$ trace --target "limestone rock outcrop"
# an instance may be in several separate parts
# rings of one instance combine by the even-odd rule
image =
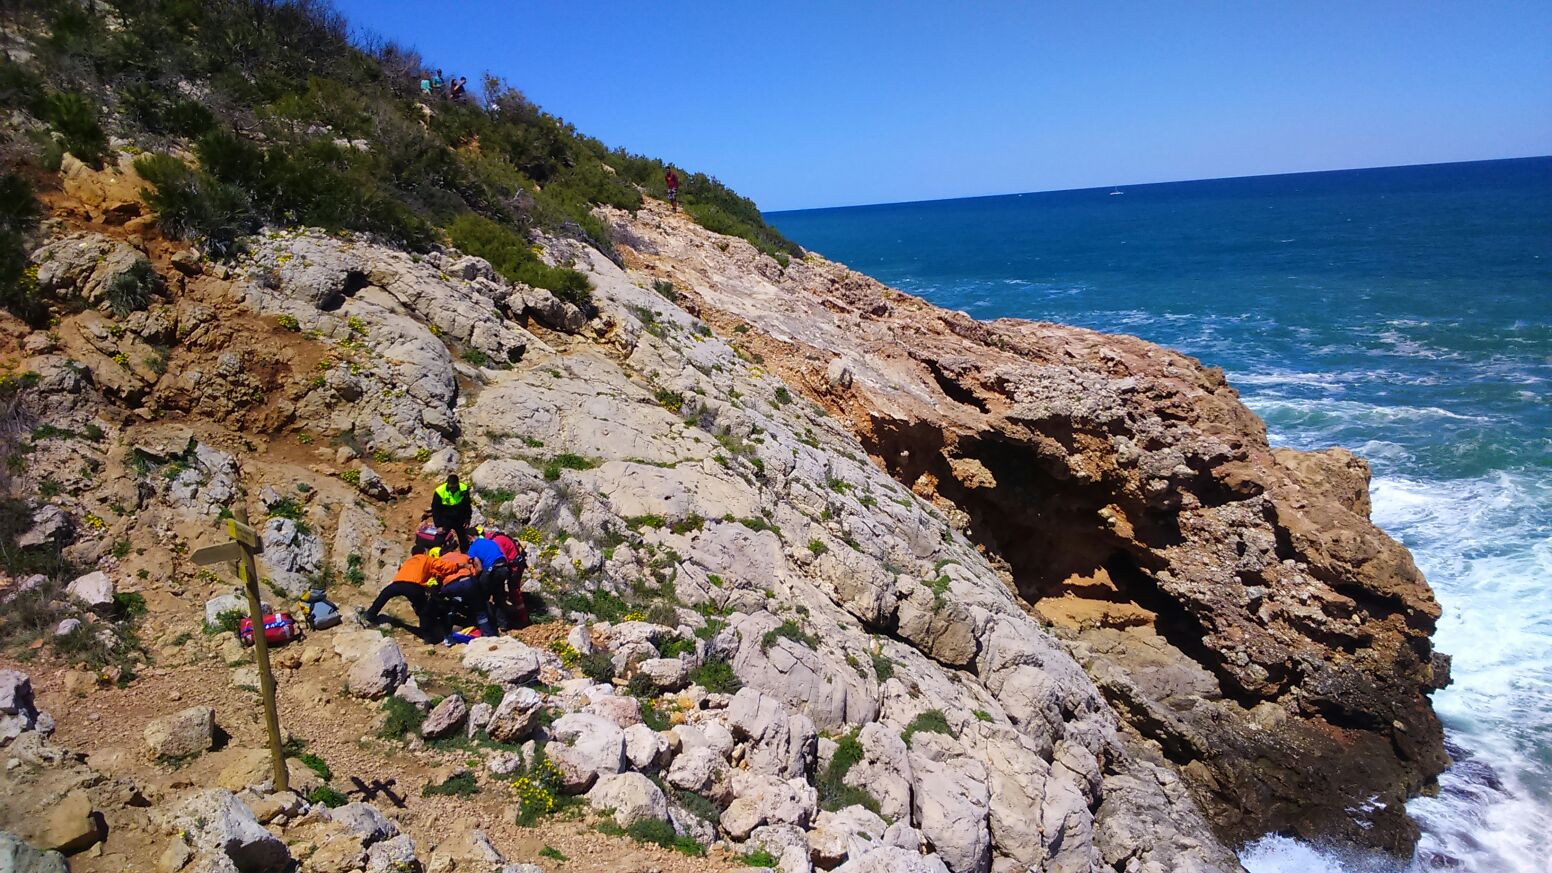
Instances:
[[[1157,760],[1180,766],[1221,834],[1233,841],[1282,830],[1405,851],[1418,836],[1403,801],[1429,785],[1448,762],[1428,694],[1448,679],[1448,659],[1431,648],[1439,607],[1407,551],[1368,520],[1367,466],[1345,450],[1311,453],[1269,448],[1265,428],[1216,368],[1132,337],[1008,319],[985,323],[928,304],[812,254],[780,269],[753,248],[715,236],[660,209],[615,218],[641,246],[625,259],[636,270],[671,281],[701,314],[766,366],[846,421],[878,464],[939,508],[993,559],[1019,593],[1083,663],[1116,711]],[[1000,661],[975,609],[922,609],[932,598],[884,578],[872,583],[858,617],[879,622],[947,665]],[[956,605],[964,588],[955,567],[944,566],[935,584]]]

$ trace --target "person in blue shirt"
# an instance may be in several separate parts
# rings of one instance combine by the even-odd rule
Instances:
[[[507,629],[506,611],[503,607],[507,594],[507,588],[512,569],[501,547],[482,527],[478,536],[471,541],[467,551],[469,556],[478,560],[482,568],[480,579],[482,595],[501,631]]]

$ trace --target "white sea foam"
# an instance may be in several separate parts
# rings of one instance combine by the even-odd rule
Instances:
[[[1434,587],[1444,612],[1435,639],[1438,649],[1453,655],[1453,685],[1435,694],[1435,707],[1444,723],[1456,763],[1441,776],[1439,795],[1412,799],[1407,809],[1423,830],[1416,857],[1407,863],[1336,852],[1274,835],[1247,846],[1241,860],[1252,873],[1414,873],[1442,869],[1473,873],[1546,873],[1552,853],[1552,809],[1544,798],[1552,784],[1552,763],[1545,751],[1552,743],[1552,600],[1545,595],[1552,580],[1552,477],[1542,470],[1504,471],[1472,479],[1432,481],[1396,476],[1377,476],[1371,491],[1374,521],[1409,546]]]
[[[1390,424],[1400,422],[1446,419],[1467,422],[1489,423],[1493,419],[1483,416],[1463,414],[1435,406],[1412,406],[1404,405],[1386,406],[1356,401],[1315,398],[1290,398],[1270,396],[1252,396],[1244,398],[1245,404],[1263,418],[1298,422],[1319,416],[1332,419],[1335,423],[1356,424]]]

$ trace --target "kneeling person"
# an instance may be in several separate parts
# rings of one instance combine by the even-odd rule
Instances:
[[[377,624],[383,620],[380,614],[384,606],[395,597],[402,597],[409,601],[416,615],[422,639],[432,639],[434,634],[429,622],[430,589],[437,584],[432,557],[417,545],[409,559],[403,562],[396,572],[393,580],[381,590],[370,607],[361,616],[370,623]]]

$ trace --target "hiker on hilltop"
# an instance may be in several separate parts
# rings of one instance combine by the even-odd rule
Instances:
[[[450,474],[444,483],[436,488],[430,508],[431,518],[437,526],[450,531],[457,537],[459,549],[468,549],[468,529],[472,516],[472,505],[469,486],[461,482],[457,474]]]
[[[444,88],[444,82],[443,71],[439,67],[430,80],[431,89],[434,93],[441,94]]]
[[[432,95],[432,84],[431,79],[428,73],[423,72],[419,84],[420,91],[422,96],[428,98]]]
[[[441,638],[433,626],[432,614],[430,610],[431,590],[439,583],[433,571],[433,559],[424,548],[416,545],[410,558],[403,562],[396,572],[393,580],[381,590],[370,607],[361,614],[361,618],[369,624],[379,624],[385,620],[381,615],[381,611],[388,602],[397,597],[402,597],[409,601],[417,617],[419,635],[427,642],[436,642]]]
[[[450,80],[449,93],[450,99],[460,101],[464,99],[466,91],[467,77],[463,76],[455,79]]]
[[[672,167],[669,167],[665,174],[665,183],[667,190],[668,199],[672,207],[677,211],[677,199],[679,183],[679,179]]]

